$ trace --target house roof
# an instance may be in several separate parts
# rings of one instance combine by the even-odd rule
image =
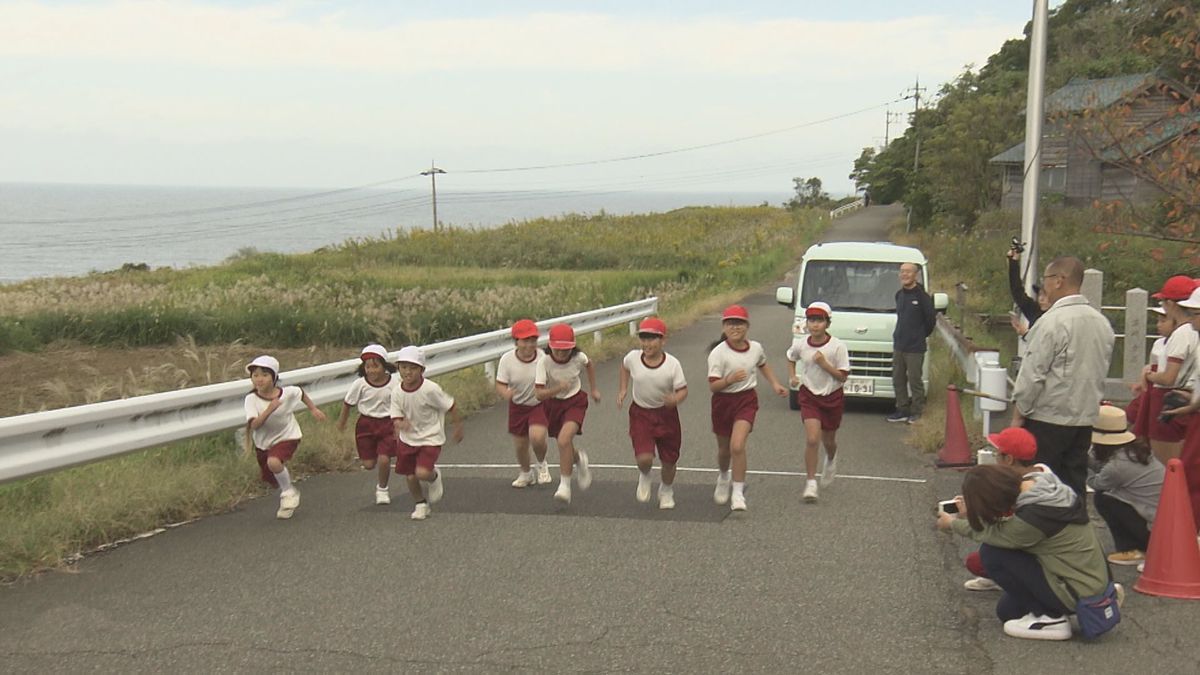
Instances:
[[[1023,141],[989,159],[989,163],[1022,163],[1024,160],[1025,144]]]
[[[1123,148],[1117,142],[1100,152],[1100,159],[1107,162],[1119,162],[1127,156],[1137,157],[1145,154],[1176,137],[1194,131],[1200,124],[1200,111],[1187,114],[1175,115],[1165,118],[1147,126],[1130,139]]]
[[[1090,109],[1104,109],[1126,97],[1138,93],[1160,79],[1155,72],[1144,73],[1097,79],[1072,78],[1069,82],[1052,93],[1045,99],[1045,114],[1049,114],[1079,112]]]

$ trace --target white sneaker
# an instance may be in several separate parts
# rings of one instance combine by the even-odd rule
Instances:
[[[659,496],[659,508],[663,510],[675,509],[675,502],[673,494],[673,489],[668,489],[664,490],[660,485]]]
[[[1136,568],[1138,573],[1143,573],[1145,568],[1145,561],[1138,563],[1137,568]]]
[[[576,477],[581,490],[587,490],[590,486],[592,482],[592,475],[589,467],[587,454],[583,451],[579,449],[578,453],[579,457],[577,464],[578,471]]]
[[[989,578],[985,577],[975,577],[963,583],[965,589],[973,591],[988,591],[1001,590],[998,584]]]
[[[277,519],[290,519],[294,513],[294,509],[288,508],[281,505],[278,509],[276,515]]]
[[[807,503],[815,503],[818,499],[818,488],[816,480],[806,480],[806,486],[803,492],[803,501]]]
[[[294,487],[280,493],[280,505],[281,509],[295,510],[300,504],[300,493]]]
[[[547,463],[541,463],[537,465],[537,470],[536,483],[539,485],[552,483],[552,479]]]
[[[386,505],[390,504],[390,496],[388,488],[381,488],[377,486],[375,493],[375,501],[376,505]]]
[[[652,483],[650,476],[639,472],[638,483],[636,490],[636,498],[639,503],[648,503],[651,497]]]
[[[443,476],[443,471],[438,467],[436,478],[429,483],[428,494],[427,496],[429,504],[436,503],[442,499],[444,493]]]
[[[1005,621],[1003,627],[1005,634],[1018,638],[1044,640],[1069,640],[1072,636],[1072,629],[1069,619],[1065,616],[1054,618],[1047,616],[1039,616],[1032,613],[1018,619]]]
[[[747,503],[744,494],[734,493],[730,499],[732,511],[747,511]]]
[[[521,472],[511,485],[515,488],[523,488],[535,484],[536,480],[533,470],[526,472]]]
[[[570,504],[572,497],[570,483],[561,483],[560,485],[554,494],[555,499],[566,504]]]
[[[837,465],[836,455],[831,459],[825,454],[820,479],[820,486],[825,487],[834,482],[837,474],[836,463]]]
[[[428,503],[417,503],[410,517],[413,520],[426,520],[431,514],[431,508]]]
[[[730,478],[722,478],[719,473],[714,494],[714,500],[716,504],[723,505],[727,504],[730,499],[732,482]]]

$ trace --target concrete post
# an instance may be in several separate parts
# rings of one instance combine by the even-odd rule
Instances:
[[[602,335],[602,331],[595,331],[593,334],[594,345],[599,346],[602,342],[603,337]]]
[[[1103,272],[1095,269],[1085,269],[1081,293],[1095,309],[1100,310],[1102,303]]]
[[[1127,384],[1136,383],[1140,378],[1141,370],[1146,361],[1147,312],[1148,291],[1138,288],[1126,291],[1125,311],[1123,381]]]
[[[484,370],[485,376],[490,383],[494,384],[495,382],[498,365],[498,361],[489,361],[484,364]]]
[[[629,335],[632,337],[636,337],[638,334],[638,322],[634,321],[630,321],[628,324],[629,330]]]

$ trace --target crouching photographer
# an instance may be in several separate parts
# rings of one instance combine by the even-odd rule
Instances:
[[[961,496],[954,499],[958,514],[939,513],[936,527],[979,542],[983,567],[1003,591],[995,610],[1007,635],[1026,639],[1069,640],[1074,632],[1068,615],[1080,612],[1079,624],[1086,637],[1095,637],[1119,622],[1119,598],[1123,590],[1111,583],[1103,552],[1089,520],[1086,505],[1073,490],[1048,471],[1022,475],[1008,467],[994,464],[974,467],[964,477]]]

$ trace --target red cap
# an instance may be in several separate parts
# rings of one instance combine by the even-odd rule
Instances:
[[[1026,429],[1018,427],[1008,427],[998,433],[988,435],[987,440],[1002,453],[1011,456],[1020,461],[1027,462],[1034,460],[1037,453],[1037,445],[1035,437]]]
[[[647,333],[661,336],[665,336],[667,331],[665,323],[660,319],[656,317],[648,317],[641,322],[638,328],[638,333]]]
[[[1196,287],[1196,281],[1190,277],[1183,275],[1177,275],[1171,277],[1164,282],[1162,288],[1159,292],[1152,295],[1152,298],[1178,301],[1187,299]]]
[[[566,324],[557,324],[552,326],[549,332],[549,346],[553,349],[567,350],[572,349],[576,346],[574,331],[572,327]]]
[[[722,316],[722,320],[736,319],[748,322],[749,320],[748,312],[745,307],[738,305],[731,305],[725,309]]]
[[[521,319],[514,323],[511,329],[512,338],[516,340],[539,336],[539,330],[537,326],[532,320],[526,319]]]

